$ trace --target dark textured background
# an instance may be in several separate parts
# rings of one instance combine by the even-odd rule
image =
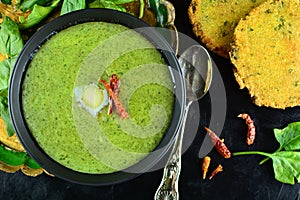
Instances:
[[[208,94],[199,102],[201,113],[198,133],[189,149],[185,152],[182,158],[182,170],[179,183],[180,199],[192,200],[196,199],[207,200],[241,199],[246,200],[274,200],[278,199],[285,200],[300,200],[300,184],[291,185],[279,183],[275,180],[271,162],[269,161],[263,165],[258,164],[262,157],[260,156],[244,156],[236,157],[226,160],[213,150],[209,155],[213,158],[211,169],[221,163],[224,168],[224,172],[220,173],[212,180],[202,180],[201,165],[201,161],[197,155],[203,139],[204,135],[203,127],[209,125],[209,107],[210,99]],[[240,90],[233,76],[232,67],[229,61],[210,52],[214,60],[220,71],[225,85],[227,98],[227,109],[225,126],[222,132],[222,136],[232,151],[259,150],[269,152],[276,150],[278,146],[273,134],[273,128],[281,128],[294,121],[300,121],[300,107],[283,110],[279,110],[268,108],[261,108],[256,106],[252,103],[246,90]],[[56,178],[50,177],[44,174],[35,178],[25,176],[20,172],[12,174],[0,172],[0,199],[53,199],[57,200],[62,199],[103,199],[108,200],[131,199],[139,199],[148,200],[152,199],[162,177],[162,169],[158,171],[147,173],[127,182],[112,186],[98,187],[84,186],[75,184]],[[176,10],[176,25],[179,31],[191,37],[194,37],[188,20],[187,9],[190,1],[178,1],[172,0]],[[245,143],[245,133],[247,129],[244,121],[235,117],[242,112],[250,113],[254,120],[257,127],[257,138],[254,145],[249,148]],[[193,116],[189,115],[189,120],[193,120]]]

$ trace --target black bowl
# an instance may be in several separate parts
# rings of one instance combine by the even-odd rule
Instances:
[[[17,134],[22,144],[28,153],[45,169],[56,176],[69,181],[82,184],[95,185],[108,185],[122,182],[135,177],[140,174],[155,168],[161,160],[167,158],[168,151],[172,145],[179,129],[183,114],[185,102],[185,86],[184,82],[177,59],[168,43],[161,35],[148,25],[139,19],[128,14],[112,10],[102,9],[87,9],[78,11],[62,16],[47,24],[34,34],[25,45],[15,64],[10,81],[9,94],[9,108],[13,124]],[[57,32],[73,25],[92,21],[101,21],[115,23],[123,25],[133,29],[142,28],[147,28],[146,31],[142,29],[140,33],[146,38],[154,44],[161,53],[170,67],[170,72],[174,82],[174,89],[175,99],[173,116],[169,127],[163,138],[157,148],[159,153],[151,154],[136,164],[130,167],[135,170],[127,170],[106,174],[93,174],[78,172],[68,168],[60,164],[47,155],[38,144],[29,129],[24,118],[22,108],[22,87],[25,74],[33,55],[44,42]],[[133,174],[132,171],[138,171]]]

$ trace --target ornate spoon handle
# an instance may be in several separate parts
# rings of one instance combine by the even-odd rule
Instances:
[[[189,108],[192,102],[191,100],[187,105],[185,109],[184,117],[182,122],[182,126],[180,131],[176,138],[176,140],[168,161],[164,169],[163,177],[159,187],[158,188],[155,194],[154,199],[157,200],[177,200],[179,199],[178,186],[178,182],[181,169],[181,155],[182,143],[185,126],[186,121]]]

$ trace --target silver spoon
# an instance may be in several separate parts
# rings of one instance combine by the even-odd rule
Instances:
[[[175,143],[167,163],[164,169],[163,177],[161,182],[155,194],[154,199],[157,200],[179,200],[178,185],[179,177],[181,169],[181,155],[183,135],[184,133],[186,121],[189,110],[190,105],[195,101],[199,100],[205,95],[209,88],[211,83],[212,77],[212,61],[208,53],[205,48],[200,45],[194,45],[185,50],[179,58],[179,63],[182,69],[183,74],[185,78],[186,84],[186,93],[187,103],[185,107],[184,116],[182,122],[181,130],[176,137]]]

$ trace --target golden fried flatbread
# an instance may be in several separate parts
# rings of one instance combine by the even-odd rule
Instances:
[[[277,108],[283,108],[296,106],[300,105],[300,0],[272,0],[262,4],[251,11],[245,19],[240,21],[235,30],[234,35],[234,41],[230,55],[231,60],[235,67],[235,76],[241,88],[248,88],[250,94],[253,99],[254,103],[260,106],[267,106]]]
[[[10,166],[0,161],[0,170],[8,173],[14,173],[18,171],[18,169],[19,171],[21,167],[19,166]]]
[[[29,168],[29,167],[25,165],[15,166],[11,166],[4,163],[0,161],[0,170],[8,173],[14,173],[20,170],[26,175],[28,176],[35,177],[43,173],[45,171],[42,168],[36,169]],[[52,175],[48,173],[47,173],[45,174]]]
[[[6,130],[6,127],[4,122],[2,118],[0,118],[0,143],[1,143],[8,147],[17,151],[21,151],[23,152],[25,151],[22,145],[16,135],[17,134],[12,135],[14,136],[8,137]]]
[[[35,177],[43,173],[43,169],[42,168],[36,169],[29,168],[28,166],[24,165],[22,165],[21,170],[24,174],[28,176]]]
[[[5,124],[2,118],[0,118],[0,144],[3,144],[7,149],[11,149],[12,151],[25,152],[25,151],[22,145],[16,135],[15,133],[12,137],[8,137],[6,130]],[[25,175],[34,177],[39,175],[43,173],[44,172],[49,175],[52,176],[54,176],[47,172],[42,168],[36,169],[29,168],[29,167],[25,165],[15,166],[11,166],[5,163],[0,160],[0,170],[9,173],[14,173],[20,170],[25,174]]]
[[[221,56],[228,58],[229,56],[228,52],[230,51],[230,43],[232,42],[234,29],[241,18],[243,18],[254,8],[267,0],[192,0],[188,10],[189,19],[193,27],[193,31],[198,38],[207,46],[207,48]]]

